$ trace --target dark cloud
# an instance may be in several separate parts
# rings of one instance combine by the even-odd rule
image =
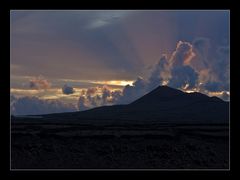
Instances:
[[[194,50],[201,59],[201,62],[196,62],[199,63],[201,63],[202,62],[204,66],[203,68],[209,68],[209,63],[210,63],[209,61],[208,52],[210,48],[211,44],[210,46],[210,40],[208,38],[200,37],[199,38],[195,38],[192,43],[194,48]],[[197,60],[199,61],[199,59]]]
[[[80,110],[84,110],[88,109],[87,105],[86,104],[86,98],[84,96],[80,96],[78,102],[78,109]]]
[[[230,50],[229,46],[226,46],[212,45],[209,38],[197,38],[193,41],[194,51],[196,55],[191,62],[191,66],[199,73],[199,81],[204,84],[205,84],[204,87],[209,91],[225,90],[229,91],[230,78]]]
[[[192,59],[195,55],[193,51],[193,47],[190,42],[185,42],[179,41],[177,44],[176,50],[173,52],[170,58],[171,65],[170,66],[170,70],[171,76],[170,76],[168,85],[175,88],[193,88],[196,86],[198,79],[198,74],[192,67],[188,65],[191,61]]]
[[[113,104],[119,101],[119,100],[122,96],[122,91],[120,90],[114,90],[116,91],[112,91],[111,94],[112,100],[111,98],[111,103],[113,103]]]
[[[195,87],[196,87],[198,78],[198,74],[194,71],[194,69],[189,66],[180,66],[176,67],[173,67],[172,71],[171,72],[171,78],[168,85],[175,88],[184,88],[191,89]]]
[[[150,75],[149,79],[148,80],[148,90],[151,90],[155,88],[164,82],[162,81],[165,80],[166,80],[169,74],[169,65],[167,59],[167,58],[164,54],[160,59],[158,63],[155,66],[153,70]]]
[[[205,89],[211,92],[215,92],[224,90],[224,88],[222,84],[218,82],[214,82],[210,81],[211,82],[206,82],[204,85],[204,89]]]
[[[166,55],[163,55],[160,59],[158,63],[153,67],[149,77],[147,80],[145,80],[141,77],[139,77],[134,81],[132,85],[126,85],[123,90],[121,94],[119,93],[117,93],[118,97],[118,100],[116,100],[116,103],[121,104],[126,104],[130,103],[135,100],[139,98],[148,92],[149,92],[155,88],[163,83],[163,80],[166,80],[169,75],[169,66]]]
[[[101,102],[102,98],[97,94],[96,94],[92,96],[88,95],[85,99],[86,106],[89,108],[98,107],[96,106],[101,106],[102,103]]]
[[[104,86],[102,90],[102,96],[103,104],[106,104],[108,102],[107,99],[108,98],[111,96],[111,91],[109,90],[107,86]]]
[[[85,110],[91,108],[98,107],[96,106],[111,105],[116,104],[116,103],[121,95],[121,91],[119,90],[117,90],[113,91],[108,88],[110,87],[103,85],[105,86],[91,87],[86,90],[82,90],[78,102],[78,107],[80,111],[83,110]]]
[[[123,90],[122,93],[122,97],[121,95],[117,102],[117,103],[122,104],[127,104],[135,100],[140,97],[146,93],[147,83],[142,77],[138,77],[137,80],[136,79],[133,83],[131,87],[131,85],[126,85]]]
[[[65,84],[62,88],[62,89],[63,94],[70,95],[68,94],[73,94],[75,92],[74,88]]]
[[[18,98],[12,96],[11,101],[11,114],[16,115],[28,115],[47,114],[51,113],[70,112],[78,110],[71,104],[66,104],[58,100],[46,100],[40,99],[36,97],[27,97],[29,96]]]
[[[197,37],[199,38],[195,38],[192,43],[192,44],[194,47],[196,49],[202,53],[204,53],[210,46],[210,40],[208,38],[202,37]]]
[[[220,46],[219,48],[218,46],[217,53],[216,61],[213,68],[213,69],[218,78],[219,81],[221,82],[225,82],[226,86],[228,86],[230,82],[229,83],[230,79],[230,47],[228,46]]]

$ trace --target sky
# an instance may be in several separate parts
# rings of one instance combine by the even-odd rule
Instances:
[[[202,11],[130,10],[61,10],[57,11],[47,10],[11,10],[10,15],[10,47],[11,113],[16,114],[36,114],[82,110],[104,105],[126,104],[140,97],[160,85],[167,85],[188,92],[197,91],[212,96],[217,96],[228,101],[230,96],[229,90],[230,52],[230,30],[229,23],[230,11]]]

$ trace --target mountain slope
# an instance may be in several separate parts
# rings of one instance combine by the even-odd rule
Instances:
[[[165,86],[159,86],[154,90],[133,102],[127,105],[122,105],[106,106],[100,107],[85,111],[79,112],[44,115],[42,120],[53,121],[61,121],[81,123],[108,123],[112,124],[121,123],[153,123],[182,124],[186,123],[193,124],[227,124],[229,121],[229,103],[222,100],[216,97],[209,97],[203,94],[195,92],[196,93],[185,93],[179,90],[175,89]]]

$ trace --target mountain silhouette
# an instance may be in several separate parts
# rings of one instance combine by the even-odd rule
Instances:
[[[228,168],[229,152],[229,103],[222,100],[216,97],[209,97],[200,93],[187,93],[165,86],[160,86],[130,104],[99,107],[84,111],[42,115],[12,117],[11,122],[12,163],[14,168],[46,168],[50,169],[63,168],[77,169],[86,168],[114,169],[118,168],[122,169],[133,168],[135,169],[150,168],[186,169],[190,167],[194,169],[207,168]]]
[[[150,123],[183,124],[185,123],[190,124],[225,124],[229,123],[229,102],[226,102],[216,97],[210,97],[206,95],[196,92],[190,93],[186,93],[180,90],[176,89],[166,86],[160,86],[158,87],[142,97],[131,103],[126,105],[121,105],[105,106],[99,107],[84,111],[77,112],[61,113],[55,114],[41,115],[42,118],[37,120],[50,122],[55,121],[53,122],[92,123],[108,123],[112,124],[125,123]]]
[[[130,104],[148,103],[154,103],[156,104],[162,101],[169,100],[175,98],[184,94],[185,93],[181,91],[176,89],[171,88],[167,86],[159,86],[159,87],[153,90],[149,93],[142,97]]]

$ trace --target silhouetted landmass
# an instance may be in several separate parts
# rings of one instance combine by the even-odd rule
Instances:
[[[156,89],[128,105],[120,105],[100,107],[85,111],[80,112],[66,113],[32,116],[12,117],[11,138],[11,166],[18,169],[25,168],[71,168],[75,169],[88,168],[121,168],[125,169],[132,168],[142,168],[147,169],[152,168],[163,169],[161,168],[178,169],[185,168],[190,169],[201,168],[199,169],[216,168],[225,169],[229,167],[229,103],[222,100],[216,97],[209,97],[200,93],[187,93],[165,86],[160,86]]]

